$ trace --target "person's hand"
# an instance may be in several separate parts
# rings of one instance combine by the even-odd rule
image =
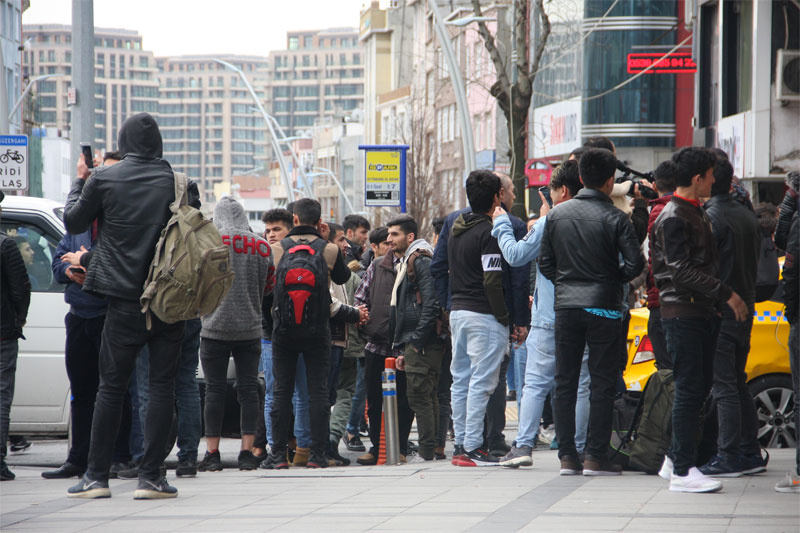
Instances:
[[[514,348],[517,348],[522,345],[525,341],[528,335],[528,331],[527,327],[521,326],[515,326],[513,332],[511,336],[514,343]]]
[[[80,259],[88,250],[82,245],[80,251],[66,253],[62,257],[62,262],[68,263],[74,266],[80,266]]]
[[[405,369],[405,358],[402,354],[396,358],[396,369],[402,371],[406,370]]]
[[[329,237],[330,233],[330,228],[328,224],[324,222],[320,222],[318,226],[318,228],[320,235],[323,239],[327,241]]]
[[[742,322],[746,321],[748,317],[749,313],[746,303],[742,299],[737,293],[733,292],[730,298],[726,302],[728,306],[732,309],[735,315],[736,320]]]
[[[534,297],[529,295],[528,304],[528,308],[531,309],[532,309],[533,298]]]
[[[77,176],[79,179],[86,180],[90,176],[91,172],[86,163],[85,158],[82,152],[78,159],[77,168]]]
[[[78,270],[78,267],[71,266],[66,269],[66,276],[72,281],[80,285],[83,285],[86,276],[86,272],[82,269]]]
[[[356,307],[359,311],[359,319],[358,326],[365,325],[369,320],[369,313],[367,307],[364,305],[360,305]]]
[[[544,195],[541,191],[538,191],[542,204],[540,210],[540,217],[543,216],[547,215],[551,209],[551,208]]]
[[[498,206],[497,206],[494,211],[492,215],[492,219],[493,221],[498,217],[507,214],[507,213],[502,207]]]
[[[646,200],[646,198],[641,194],[640,189],[640,184],[649,187],[650,189],[654,189],[654,185],[649,181],[644,179],[640,179],[637,183],[634,184],[634,190],[633,188],[634,195],[634,199],[641,199]]]

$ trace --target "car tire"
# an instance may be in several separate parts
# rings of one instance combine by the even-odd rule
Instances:
[[[758,422],[758,438],[762,447],[769,448],[794,448],[798,436],[794,412],[793,390],[791,376],[784,374],[773,374],[759,377],[751,381],[748,386],[754,399]]]

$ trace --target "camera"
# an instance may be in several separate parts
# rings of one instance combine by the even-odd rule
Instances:
[[[642,183],[643,178],[651,183],[654,181],[654,175],[652,171],[644,173],[634,170],[629,167],[622,162],[618,160],[617,165],[617,169],[624,173],[614,181],[617,183],[623,183],[627,181],[631,181],[631,185],[627,195],[634,196],[634,189],[637,184],[639,187],[639,193],[645,198],[650,200],[658,198],[657,192],[652,188]]]

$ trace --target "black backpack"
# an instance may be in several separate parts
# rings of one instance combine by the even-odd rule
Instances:
[[[329,328],[330,308],[331,301],[328,278],[328,267],[323,253],[327,242],[319,237],[310,241],[303,239],[296,241],[287,237],[280,242],[284,252],[277,269],[273,305],[274,333],[297,338],[315,336],[326,333]]]
[[[756,283],[756,293],[755,302],[762,302],[770,299],[778,288],[779,282],[779,266],[777,249],[771,235],[762,235],[757,272]]]

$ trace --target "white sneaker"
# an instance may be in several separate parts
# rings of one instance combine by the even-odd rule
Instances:
[[[775,491],[779,492],[788,493],[800,493],[800,475],[798,475],[793,472],[788,472],[784,479],[779,482],[775,485]]]
[[[722,483],[703,474],[695,467],[691,467],[686,476],[678,476],[673,473],[671,477],[669,490],[675,492],[684,492],[697,493],[716,492],[722,489]]]
[[[662,479],[670,481],[672,476],[673,470],[673,462],[668,456],[664,456],[664,461],[660,470],[658,474]]]

